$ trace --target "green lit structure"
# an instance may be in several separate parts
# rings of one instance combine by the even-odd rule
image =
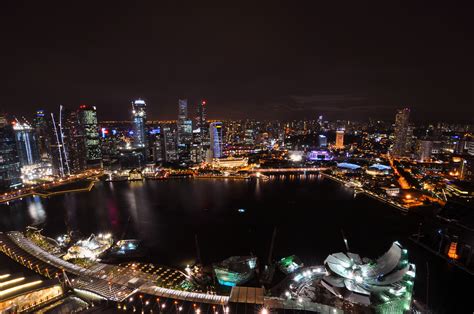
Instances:
[[[300,259],[296,256],[295,255],[291,255],[283,258],[278,262],[278,266],[281,271],[286,274],[288,274],[292,273],[300,268],[304,266],[304,265]]]
[[[412,297],[415,274],[415,265],[409,263],[407,250],[402,247],[399,242],[394,242],[391,247],[386,253],[376,260],[372,260],[367,258],[361,258],[358,254],[350,253],[351,252],[330,254],[325,261],[325,265],[329,271],[328,275],[321,280],[321,284],[328,290],[335,295],[349,302],[371,307],[378,313],[402,313],[410,309]]]
[[[217,264],[213,264],[214,271],[218,281],[220,285],[229,286],[236,286],[244,283],[248,281],[253,277],[255,270],[257,261],[257,257],[247,256],[233,256]]]

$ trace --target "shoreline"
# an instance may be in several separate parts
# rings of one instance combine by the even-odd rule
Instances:
[[[363,194],[381,202],[382,202],[395,208],[406,214],[407,213],[409,212],[409,209],[399,204],[393,203],[379,196],[374,193],[363,188],[354,188],[354,190],[359,190],[359,193],[363,193]],[[343,180],[332,175],[326,173],[320,172],[320,174],[324,177],[344,185],[348,183],[347,182]]]

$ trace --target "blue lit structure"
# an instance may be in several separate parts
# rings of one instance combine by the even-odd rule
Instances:
[[[210,142],[212,157],[215,158],[219,158],[223,157],[223,147],[222,136],[223,126],[222,122],[214,122],[210,124]]]
[[[337,166],[338,168],[352,170],[357,170],[361,168],[359,165],[350,163],[342,162],[343,163],[338,163]]]

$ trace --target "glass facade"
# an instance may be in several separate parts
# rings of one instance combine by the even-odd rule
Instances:
[[[87,164],[93,164],[100,163],[101,159],[100,137],[97,122],[97,115],[95,106],[87,106],[81,105],[79,111],[79,120],[82,130],[83,130],[86,159]]]
[[[215,158],[219,158],[223,157],[223,141],[222,143],[223,137],[222,133],[223,131],[223,126],[222,122],[214,122],[210,124],[209,132],[210,130],[210,142],[212,157]]]
[[[19,157],[21,166],[24,166],[36,164],[40,162],[40,156],[38,147],[38,143],[36,135],[31,126],[26,123],[22,123],[16,122],[13,127],[15,134],[15,138]]]
[[[20,187],[22,183],[21,176],[20,166],[20,162],[18,157],[17,150],[13,128],[11,125],[9,125],[4,117],[0,116],[0,190],[7,190],[13,188]]]

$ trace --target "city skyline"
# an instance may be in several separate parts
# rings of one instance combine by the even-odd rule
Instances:
[[[459,4],[360,2],[334,3],[313,1],[236,3],[118,2],[9,2],[3,5],[0,32],[4,46],[0,60],[0,247],[0,312],[175,313],[423,313],[470,313],[474,266],[474,57],[474,42],[470,33],[471,11]]]
[[[471,76],[473,44],[467,33],[468,11],[457,7],[415,4],[408,6],[346,5],[346,11],[332,4],[301,3],[281,7],[276,4],[229,8],[149,4],[123,5],[116,3],[112,6],[102,3],[90,10],[86,4],[49,9],[42,4],[21,5],[10,2],[3,11],[8,13],[2,20],[2,32],[9,49],[3,52],[1,81],[4,89],[0,96],[1,110],[27,116],[35,108],[43,108],[50,111],[59,105],[88,104],[100,107],[104,118],[108,120],[123,120],[127,118],[126,109],[131,99],[144,98],[149,104],[149,119],[168,119],[174,116],[176,98],[188,98],[192,103],[206,98],[213,113],[210,118],[244,118],[251,116],[261,119],[301,118],[322,115],[335,119],[362,118],[370,114],[374,119],[388,119],[398,107],[410,107],[413,111],[412,121],[429,120],[465,121],[474,114],[472,82]]]

